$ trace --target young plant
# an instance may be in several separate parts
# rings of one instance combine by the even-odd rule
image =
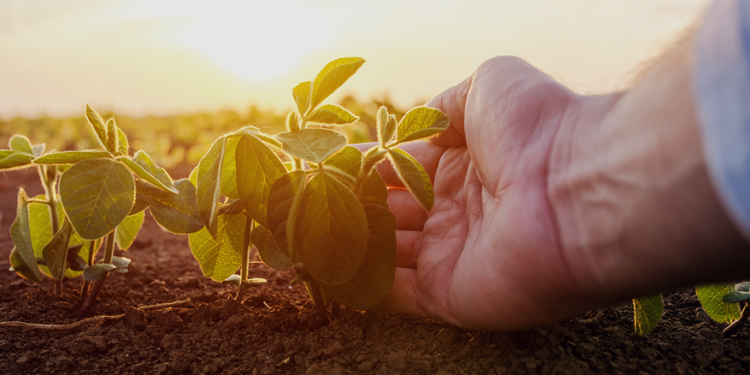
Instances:
[[[738,330],[748,318],[750,312],[746,307],[740,312],[740,304],[750,300],[750,283],[742,283],[735,285],[731,283],[701,285],[696,287],[696,293],[703,309],[713,320],[719,323],[733,323],[724,330],[724,335],[729,336]],[[635,332],[640,336],[645,336],[657,326],[661,318],[663,310],[663,302],[661,293],[633,300]]]
[[[85,282],[81,294],[88,297],[81,310],[80,317],[88,315],[109,272],[126,272],[130,259],[113,256],[116,243],[123,251],[132,244],[144,220],[144,208],[150,208],[153,216],[160,225],[173,233],[187,233],[199,230],[202,226],[195,205],[195,189],[188,180],[173,181],[166,171],[156,165],[145,152],[139,151],[130,157],[128,139],[112,118],[105,122],[97,112],[87,106],[86,116],[100,149],[54,152],[43,155],[31,148],[33,158],[10,155],[5,158],[15,157],[14,168],[37,165],[46,191],[46,200],[28,199],[22,188],[19,193],[19,202],[16,220],[11,231],[16,248],[11,255],[11,264],[20,275],[37,282],[41,280],[36,260],[34,243],[44,244],[41,253],[43,262],[49,269],[49,273],[56,281],[58,294],[62,294],[62,281],[68,267],[72,272],[82,271]],[[102,242],[106,243],[104,257],[100,263],[94,263],[94,256]],[[50,207],[45,212],[33,207],[36,202]],[[80,249],[86,249],[87,261],[83,261]],[[88,293],[88,282],[95,282],[93,289]],[[15,151],[14,144],[15,136],[11,141],[11,149]],[[28,159],[24,165],[17,161]]]
[[[395,272],[396,252],[396,219],[388,209],[386,185],[373,166],[389,157],[404,183],[426,210],[430,210],[433,203],[432,183],[422,165],[398,146],[405,142],[430,137],[446,129],[450,122],[441,111],[424,107],[412,108],[399,123],[383,106],[378,111],[377,122],[379,145],[363,153],[349,145],[345,136],[328,128],[355,123],[359,118],[346,109],[323,101],[355,73],[365,61],[360,58],[341,58],[328,63],[313,80],[300,83],[292,91],[297,108],[287,116],[287,131],[270,138],[251,126],[218,139],[196,169],[198,204],[208,234],[214,235],[221,231],[232,232],[230,219],[222,219],[222,211],[238,202],[229,200],[227,207],[221,205],[220,194],[239,201],[248,217],[255,223],[249,240],[257,247],[261,261],[276,270],[294,268],[297,274],[293,282],[304,281],[311,296],[323,312],[332,301],[334,316],[340,304],[363,310],[376,307],[391,288]],[[229,242],[225,234],[223,242],[232,248],[225,253],[213,250],[210,259],[215,265],[217,257],[237,259],[248,248],[230,245],[239,242],[239,233]],[[203,266],[205,254],[197,235],[190,247]],[[226,268],[223,275],[233,273],[242,261]],[[207,234],[202,234],[204,241],[210,239]]]

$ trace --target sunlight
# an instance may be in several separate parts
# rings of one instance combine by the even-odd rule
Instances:
[[[302,8],[298,3],[291,6],[284,1],[264,2],[253,1],[247,2],[216,1],[211,3],[210,7],[200,6],[186,7],[191,23],[175,35],[177,39],[186,46],[201,53],[238,78],[256,81],[270,80],[279,77],[299,64],[306,54],[327,44],[329,39],[323,20],[311,10]]]

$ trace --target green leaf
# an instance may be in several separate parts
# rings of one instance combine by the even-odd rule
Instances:
[[[43,142],[42,144],[38,144],[33,146],[32,148],[34,156],[38,157],[42,155],[45,149],[45,145]]]
[[[47,165],[68,164],[74,164],[84,160],[106,158],[110,158],[111,154],[107,151],[97,150],[82,150],[80,151],[70,151],[54,152],[40,157],[33,160],[35,164]]]
[[[364,261],[352,279],[340,285],[333,285],[321,284],[327,295],[340,304],[362,310],[367,310],[376,307],[390,291],[394,281],[396,265],[396,218],[388,209],[378,206],[368,205],[364,207],[367,218],[369,233],[367,245],[367,250]]]
[[[323,124],[345,125],[354,123],[360,118],[344,108],[337,105],[330,104],[326,104],[317,109],[310,114],[307,119],[309,122]]]
[[[386,106],[381,106],[378,111],[376,117],[376,126],[378,134],[378,138],[379,144],[383,147],[392,139],[396,129],[396,122],[395,115],[389,115]]]
[[[135,195],[135,182],[129,170],[120,163],[107,159],[93,159],[80,162],[74,165],[63,174],[60,179],[60,194],[63,206],[67,215],[76,231],[82,238],[91,240],[102,237],[116,228],[119,224],[128,214],[133,206]]]
[[[743,282],[736,284],[735,287],[738,292],[750,292],[750,282]]]
[[[750,301],[750,292],[747,292],[737,291],[735,292],[731,292],[725,295],[722,299],[723,302],[728,303],[734,303]]]
[[[143,200],[150,209],[152,215],[157,223],[171,233],[180,234],[186,234],[196,232],[202,229],[204,225],[198,210],[196,203],[196,190],[192,183],[186,179],[180,179],[174,183],[175,188],[179,191],[179,195],[166,192],[151,185],[138,181],[136,183],[138,195],[137,202]]]
[[[149,203],[145,196],[139,193],[138,190],[139,180],[136,180],[136,195],[134,204],[129,213],[128,216],[134,215],[138,213],[143,211],[149,207]],[[141,182],[141,184],[146,184]],[[202,220],[201,223],[202,226]]]
[[[53,236],[52,240],[45,245],[42,251],[42,256],[48,268],[51,276],[56,280],[62,280],[64,277],[67,264],[67,256],[71,234],[73,233],[73,228],[69,220],[63,216],[62,218],[63,224],[59,231]]]
[[[300,115],[304,116],[306,112],[310,107],[310,95],[312,83],[311,81],[300,82],[297,86],[295,86],[292,93]]]
[[[29,139],[25,135],[16,134],[11,137],[9,141],[9,148],[12,150],[32,155],[36,155],[34,153],[33,147]]]
[[[33,166],[32,161],[35,157],[31,155],[20,152],[15,152],[1,159],[0,160],[0,170],[8,171]]]
[[[53,229],[50,205],[34,202],[30,202],[29,207],[29,221],[31,233],[31,238],[35,256],[38,258],[44,258],[43,249],[52,239],[54,234]],[[74,232],[72,232],[67,245],[68,249],[82,244],[86,242]],[[57,211],[58,223],[66,218],[61,202],[58,200],[56,205]],[[73,277],[78,276],[80,272],[69,269],[65,269],[65,277]],[[42,273],[53,276],[48,267],[40,264],[39,268]],[[46,195],[38,195],[33,198],[47,201]],[[88,248],[80,251],[84,257],[88,255]]]
[[[282,150],[291,156],[315,163],[320,163],[329,156],[347,145],[347,138],[343,135],[335,131],[324,129],[303,129],[296,132],[286,132],[275,135],[283,144]]]
[[[134,173],[141,178],[162,189],[176,194],[178,191],[174,187],[172,179],[164,169],[155,165],[149,156],[144,151],[138,151],[134,156],[132,160],[126,156],[120,156],[116,159],[122,162]]]
[[[36,268],[38,273],[38,265],[35,263],[30,267],[27,265],[15,247],[13,247],[9,257],[9,261],[11,266],[9,271],[14,272],[23,278],[40,284],[42,283],[41,276],[37,279],[33,271]]]
[[[357,179],[359,176],[363,161],[362,153],[356,148],[351,146],[347,146],[336,153],[332,155],[324,162],[324,166],[330,166],[338,169]]]
[[[16,217],[10,228],[10,233],[18,255],[16,261],[21,260],[23,264],[19,264],[26,274],[21,274],[30,280],[39,283],[42,281],[40,272],[36,263],[36,258],[32,244],[29,220],[28,197],[24,189],[20,188],[18,195],[18,200]]]
[[[107,263],[100,263],[90,266],[86,267],[83,272],[83,279],[87,281],[91,282],[95,281],[109,273],[117,268],[115,265]]]
[[[110,118],[106,124],[107,129],[107,133],[106,150],[114,154],[118,151],[119,145],[118,136],[116,128],[116,124],[114,118]]]
[[[360,202],[363,206],[368,205],[376,205],[384,208],[389,209],[388,200],[388,193],[387,186],[377,170],[373,169],[363,183],[361,191],[358,198]]]
[[[421,205],[429,212],[433,206],[434,196],[432,184],[428,174],[420,163],[410,155],[404,151],[399,149],[389,149],[388,153],[397,171],[399,176],[405,185],[416,198]]]
[[[118,127],[116,127],[118,142],[118,149],[116,154],[119,155],[124,156],[128,156],[129,154],[129,143],[127,137],[123,131]]]
[[[124,257],[113,256],[112,259],[112,265],[113,265],[119,270],[127,269],[130,263],[131,263],[131,259]]]
[[[236,149],[237,187],[241,201],[246,210],[253,219],[264,227],[268,227],[267,213],[268,201],[271,187],[276,180],[287,172],[278,156],[264,143],[251,135],[243,135]]]
[[[128,216],[118,225],[115,234],[115,239],[118,246],[121,250],[127,250],[131,246],[137,235],[144,221],[145,213],[142,211],[136,214]]]
[[[363,209],[352,192],[344,185],[328,175],[317,175],[310,180],[303,194],[296,226],[294,240],[297,253],[308,271],[317,279],[326,284],[341,284],[351,279],[362,264],[367,250],[367,239],[368,235],[367,220]]]
[[[349,58],[340,58],[330,62],[320,71],[313,82],[310,97],[310,108],[314,109],[324,100],[344,83],[364,64],[365,60],[357,57],[351,57]]]
[[[197,201],[198,211],[209,233],[216,238],[218,221],[217,221],[219,201],[221,193],[220,187],[222,166],[225,148],[227,141],[225,136],[217,139],[206,154],[200,161],[198,165],[197,180]]]
[[[107,133],[107,126],[101,116],[87,104],[86,115],[88,122],[97,138],[97,140],[102,147],[102,148],[106,149]]]
[[[189,234],[189,244],[192,252],[199,264],[204,275],[216,281],[222,281],[231,275],[241,266],[246,215],[222,215],[218,217],[216,236],[212,236],[205,227],[196,233]]]
[[[235,155],[237,147],[241,138],[240,136],[236,137],[231,137],[227,138],[222,164],[222,169],[220,174],[221,178],[220,185],[221,183],[221,194],[233,199],[238,199],[239,195],[236,178],[237,174],[236,159]]]
[[[663,300],[661,294],[652,295],[643,297],[637,299],[633,299],[634,313],[634,321],[635,331],[639,336],[643,337],[649,334],[658,324],[661,319],[663,311]]]
[[[280,249],[272,233],[267,229],[262,226],[258,226],[253,229],[252,236],[252,243],[257,247],[260,258],[266,266],[276,269],[281,270],[292,268],[292,262],[288,255]]]
[[[223,214],[234,215],[238,214],[244,211],[244,207],[239,199],[232,199],[226,204],[220,207],[219,214]]]
[[[429,137],[437,134],[447,129],[450,124],[448,117],[442,112],[436,109],[425,107],[416,107],[408,112],[401,121],[398,127],[398,134],[397,139],[398,143]]]
[[[294,132],[300,130],[300,125],[298,116],[296,111],[292,111],[288,114],[285,124],[286,122],[286,127],[287,131],[292,132]]]
[[[268,229],[272,232],[281,251],[288,255],[288,243],[286,234],[287,230],[287,222],[293,201],[300,184],[300,180],[306,177],[305,171],[297,170],[281,176],[276,181],[272,186],[270,191],[268,203]]]
[[[723,283],[721,284],[713,284],[701,285],[696,287],[696,293],[703,308],[712,319],[720,323],[729,323],[740,318],[741,314],[737,303],[725,303],[722,298],[728,294],[736,291],[733,283]]]

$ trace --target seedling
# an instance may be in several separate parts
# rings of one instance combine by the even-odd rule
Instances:
[[[292,282],[304,282],[317,307],[327,313],[327,306],[332,301],[334,316],[339,305],[365,310],[376,307],[391,288],[395,272],[396,252],[396,219],[388,209],[386,185],[373,166],[389,157],[406,186],[426,210],[430,210],[434,200],[431,180],[422,165],[399,147],[402,143],[437,135],[449,126],[448,117],[438,110],[422,107],[413,108],[399,122],[382,107],[376,113],[379,145],[363,153],[348,144],[347,137],[329,128],[355,123],[359,119],[346,108],[322,102],[353,75],[365,61],[360,58],[341,58],[328,63],[313,80],[300,83],[291,91],[297,107],[287,117],[287,131],[272,137],[252,127],[246,127],[217,139],[195,170],[198,206],[205,229],[190,236],[191,248],[206,275],[217,280],[228,277],[241,267],[240,289],[246,279],[247,256],[251,242],[257,248],[261,260],[268,266],[280,270],[294,268],[296,276]],[[232,215],[235,205],[241,205],[244,215]]]
[[[199,230],[202,226],[195,204],[195,189],[188,180],[173,181],[166,171],[156,165],[145,152],[139,151],[130,157],[127,137],[111,118],[106,123],[97,112],[87,106],[86,117],[100,148],[91,150],[52,152],[43,155],[44,145],[32,146],[24,136],[13,136],[9,150],[0,151],[0,166],[13,169],[37,166],[46,193],[43,198],[28,198],[24,190],[20,188],[17,215],[11,230],[15,247],[11,254],[11,266],[20,275],[38,283],[42,281],[38,263],[44,264],[41,271],[55,278],[57,294],[62,294],[62,281],[65,276],[74,276],[82,272],[85,282],[80,295],[88,297],[80,312],[81,317],[88,315],[109,272],[126,272],[131,260],[114,256],[115,243],[124,251],[132,244],[144,220],[144,209],[150,207],[153,216],[160,225],[173,233],[187,233]],[[101,263],[94,263],[94,257],[102,241],[106,244]],[[93,289],[88,293],[89,282],[95,282]]]
[[[746,307],[740,312],[739,303],[745,303],[750,300],[750,283],[741,283],[736,285],[729,283],[700,285],[696,287],[696,292],[702,307],[713,320],[720,323],[733,323],[724,330],[724,335],[728,336],[736,332],[746,321],[750,312]],[[663,310],[663,302],[661,294],[656,294],[651,296],[644,297],[633,300],[634,310],[634,323],[636,333],[640,336],[645,336],[657,326],[661,318]]]

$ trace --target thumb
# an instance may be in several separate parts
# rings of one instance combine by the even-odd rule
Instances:
[[[426,106],[440,110],[448,116],[450,121],[450,127],[436,137],[432,139],[434,143],[445,146],[458,146],[466,144],[464,129],[464,122],[466,101],[474,78],[474,74],[462,82],[448,89],[434,97],[424,105]]]

